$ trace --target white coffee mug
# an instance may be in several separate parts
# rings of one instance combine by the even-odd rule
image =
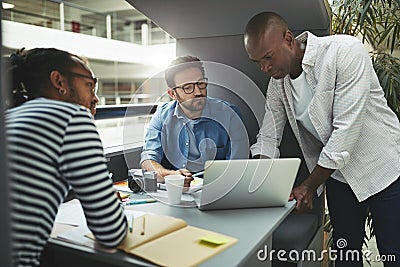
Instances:
[[[173,174],[175,175],[168,175],[164,177],[167,192],[169,205],[170,204],[175,205],[180,204],[181,200],[182,193],[184,185],[185,176],[177,174]]]

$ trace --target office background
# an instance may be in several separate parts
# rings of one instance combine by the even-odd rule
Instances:
[[[58,41],[57,46],[79,54],[86,53],[96,74],[100,77],[100,97],[103,108],[100,108],[96,122],[109,156],[110,166],[114,172],[121,172],[115,177],[121,177],[126,173],[126,169],[119,167],[130,162],[135,167],[143,138],[144,125],[149,113],[159,96],[163,94],[162,80],[156,87],[141,86],[151,77],[157,82],[157,75],[171,59],[178,55],[193,54],[204,60],[217,62],[231,66],[252,79],[261,93],[265,93],[268,80],[247,57],[243,48],[243,31],[248,18],[262,10],[269,9],[284,14],[295,34],[307,29],[318,35],[329,34],[330,24],[326,1],[321,0],[275,1],[246,1],[246,7],[241,0],[223,1],[207,0],[186,5],[186,0],[169,1],[167,6],[163,0],[146,1],[142,0],[113,0],[111,5],[109,0],[72,0],[68,1],[50,0],[8,0],[7,3],[15,5],[13,9],[1,9],[4,24],[0,25],[2,32],[8,35],[2,39],[1,55],[5,55],[25,45],[28,38],[32,45],[53,44],[53,40]],[[238,97],[242,92],[227,91],[222,88],[218,88],[209,95],[223,98],[238,105],[247,119],[246,125],[251,143],[255,141],[255,136],[259,126],[258,118],[262,117],[264,100],[260,98],[254,100],[256,107],[252,109]],[[7,224],[8,220],[6,163],[4,159],[0,163],[1,184],[0,193],[3,199],[0,210],[3,214],[0,225],[5,237],[9,234]],[[130,154],[123,156],[124,144],[123,136],[124,114],[128,109],[134,114],[141,114],[132,116],[130,122],[138,130],[132,138]],[[290,157],[301,155],[290,129],[286,129],[282,148],[282,155]],[[1,243],[5,260],[9,254],[7,249],[9,244],[7,238],[2,238]],[[0,124],[1,147],[5,148],[3,124]],[[304,176],[308,173],[303,165],[299,175]],[[25,34],[28,29],[34,29],[33,35]],[[1,82],[4,89],[4,78],[2,74]],[[0,100],[5,99],[3,89]],[[44,37],[47,33],[52,33],[51,37]],[[72,47],[69,44],[80,41]],[[123,105],[132,104],[129,108]]]

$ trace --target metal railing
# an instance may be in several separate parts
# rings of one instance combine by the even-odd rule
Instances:
[[[99,12],[95,10],[65,1],[53,0],[31,0],[27,1],[13,0],[6,1],[14,5],[15,8],[3,10],[2,19],[7,20],[67,31],[123,41],[145,45],[168,43],[176,42],[173,38],[133,8],[129,16],[121,12]],[[134,21],[131,17],[137,17]]]

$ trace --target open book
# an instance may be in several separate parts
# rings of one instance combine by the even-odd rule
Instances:
[[[195,266],[201,263],[236,243],[238,239],[211,231],[187,225],[184,220],[168,216],[164,216],[152,214],[146,214],[142,216],[134,219],[133,232],[128,232],[124,241],[117,247],[127,253],[135,255],[161,266]]]

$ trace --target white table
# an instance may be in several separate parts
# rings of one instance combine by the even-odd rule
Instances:
[[[170,206],[159,202],[153,203],[129,206],[128,208],[140,211],[150,212],[162,215],[166,215],[184,219],[190,225],[203,228],[238,238],[239,242],[221,253],[204,262],[201,266],[254,266],[259,265],[263,267],[272,265],[267,257],[267,261],[258,261],[256,254],[258,250],[264,249],[266,245],[269,251],[272,247],[272,233],[293,209],[295,204],[294,202],[290,202],[284,207],[245,209],[222,210],[208,211],[201,211],[196,208],[182,208]],[[51,239],[48,246],[56,253],[66,253],[66,251],[74,254],[74,257],[84,257],[98,261],[111,266],[153,266],[144,261],[119,251],[112,254],[102,252],[92,248],[69,243],[55,239]]]

